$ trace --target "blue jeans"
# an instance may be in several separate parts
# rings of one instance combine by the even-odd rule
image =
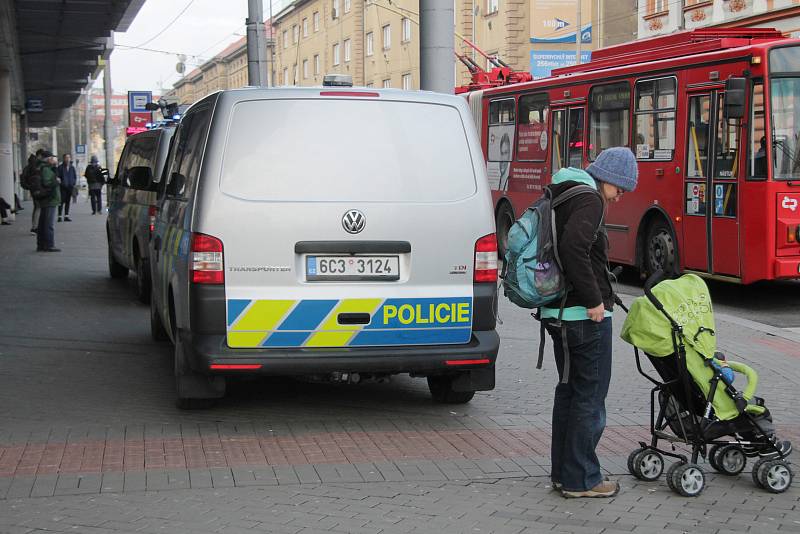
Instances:
[[[54,206],[42,206],[40,209],[40,215],[37,230],[37,249],[40,250],[50,249],[55,247],[54,233],[55,227],[55,220],[57,208]]]
[[[553,408],[552,427],[551,460],[552,466],[551,479],[562,484],[564,490],[577,491],[587,491],[603,481],[596,449],[606,424],[605,401],[608,391],[611,374],[612,354],[612,319],[608,317],[598,324],[590,320],[578,321],[565,321],[570,363],[567,384],[559,383],[556,388]],[[554,326],[553,320],[546,320],[546,327],[553,340],[555,357],[559,378],[563,378],[564,366],[564,357],[561,328]]]

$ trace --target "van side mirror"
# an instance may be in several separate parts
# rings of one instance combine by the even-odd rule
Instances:
[[[725,119],[742,119],[745,115],[746,77],[731,77],[726,80],[723,115]]]
[[[152,179],[152,170],[146,166],[139,166],[128,169],[127,174],[130,187],[137,190],[149,190]]]
[[[176,172],[173,172],[170,177],[169,183],[167,184],[166,191],[167,196],[177,196],[181,194],[183,190],[186,180],[185,176]]]

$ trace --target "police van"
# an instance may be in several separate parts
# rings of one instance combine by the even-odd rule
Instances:
[[[348,381],[403,373],[426,378],[433,397],[438,402],[467,403],[477,390],[493,390],[499,339],[495,329],[497,300],[497,251],[492,204],[482,153],[466,102],[458,97],[431,93],[339,87],[310,88],[244,88],[213,93],[191,106],[177,128],[165,169],[151,249],[153,286],[151,324],[153,338],[173,341],[178,406],[189,408],[224,395],[227,377],[245,374],[324,377]]]
[[[117,279],[126,279],[130,270],[135,273],[137,298],[144,303],[149,302],[151,285],[151,270],[149,260],[149,241],[154,225],[157,196],[156,191],[166,159],[171,138],[174,131],[174,127],[164,127],[135,134],[127,138],[114,178],[108,183],[108,217],[106,223],[106,230],[108,246],[108,261],[110,276]]]

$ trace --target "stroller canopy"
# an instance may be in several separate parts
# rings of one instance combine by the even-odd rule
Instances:
[[[692,274],[686,274],[678,279],[661,281],[651,291],[663,305],[665,310],[683,329],[684,343],[705,358],[712,358],[716,350],[715,325],[711,299],[707,286],[701,278]],[[634,300],[620,336],[626,341],[653,356],[660,357],[669,356],[675,352],[672,337],[672,328],[668,319],[645,296]]]

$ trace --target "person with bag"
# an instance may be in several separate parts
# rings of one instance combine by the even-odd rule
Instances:
[[[32,188],[36,187],[40,182],[41,178],[40,173],[40,168],[42,164],[42,156],[46,151],[43,149],[38,149],[35,154],[31,154],[28,159],[26,166],[22,170],[20,178],[20,186],[25,190],[30,191],[33,198]],[[37,231],[40,214],[40,208],[37,200],[33,197],[34,208],[32,212],[32,224],[30,232],[34,235],[38,235]]]
[[[67,153],[63,155],[63,162],[57,167],[57,175],[60,181],[60,192],[62,204],[58,206],[58,222],[62,222],[62,209],[64,215],[63,220],[67,222],[71,221],[69,214],[71,201],[73,196],[73,192],[77,184],[77,175],[76,170],[71,160],[71,155]]]
[[[57,158],[49,152],[44,152],[42,165],[40,167],[40,183],[31,189],[32,196],[37,200],[40,207],[40,215],[38,223],[37,252],[61,252],[55,245],[55,239],[54,235],[56,211],[61,202],[60,185],[56,173]]]
[[[90,161],[85,170],[84,176],[86,177],[90,196],[93,215],[102,213],[102,189],[106,181],[101,167],[99,166],[97,157],[92,154]]]
[[[609,204],[620,200],[624,192],[632,192],[637,185],[638,171],[634,154],[626,147],[606,148],[585,171],[573,168],[562,169],[553,177],[551,189],[554,198],[582,185],[594,188],[598,194],[574,195],[554,209],[555,233],[558,248],[556,254],[565,279],[566,291],[563,300],[540,308],[540,318],[553,340],[555,359],[560,381],[556,388],[552,415],[551,476],[553,487],[561,491],[564,497],[611,497],[618,493],[620,484],[603,478],[596,451],[606,420],[605,402],[611,377],[612,355],[612,313],[614,298],[608,268],[608,241],[604,226],[604,214]]]

